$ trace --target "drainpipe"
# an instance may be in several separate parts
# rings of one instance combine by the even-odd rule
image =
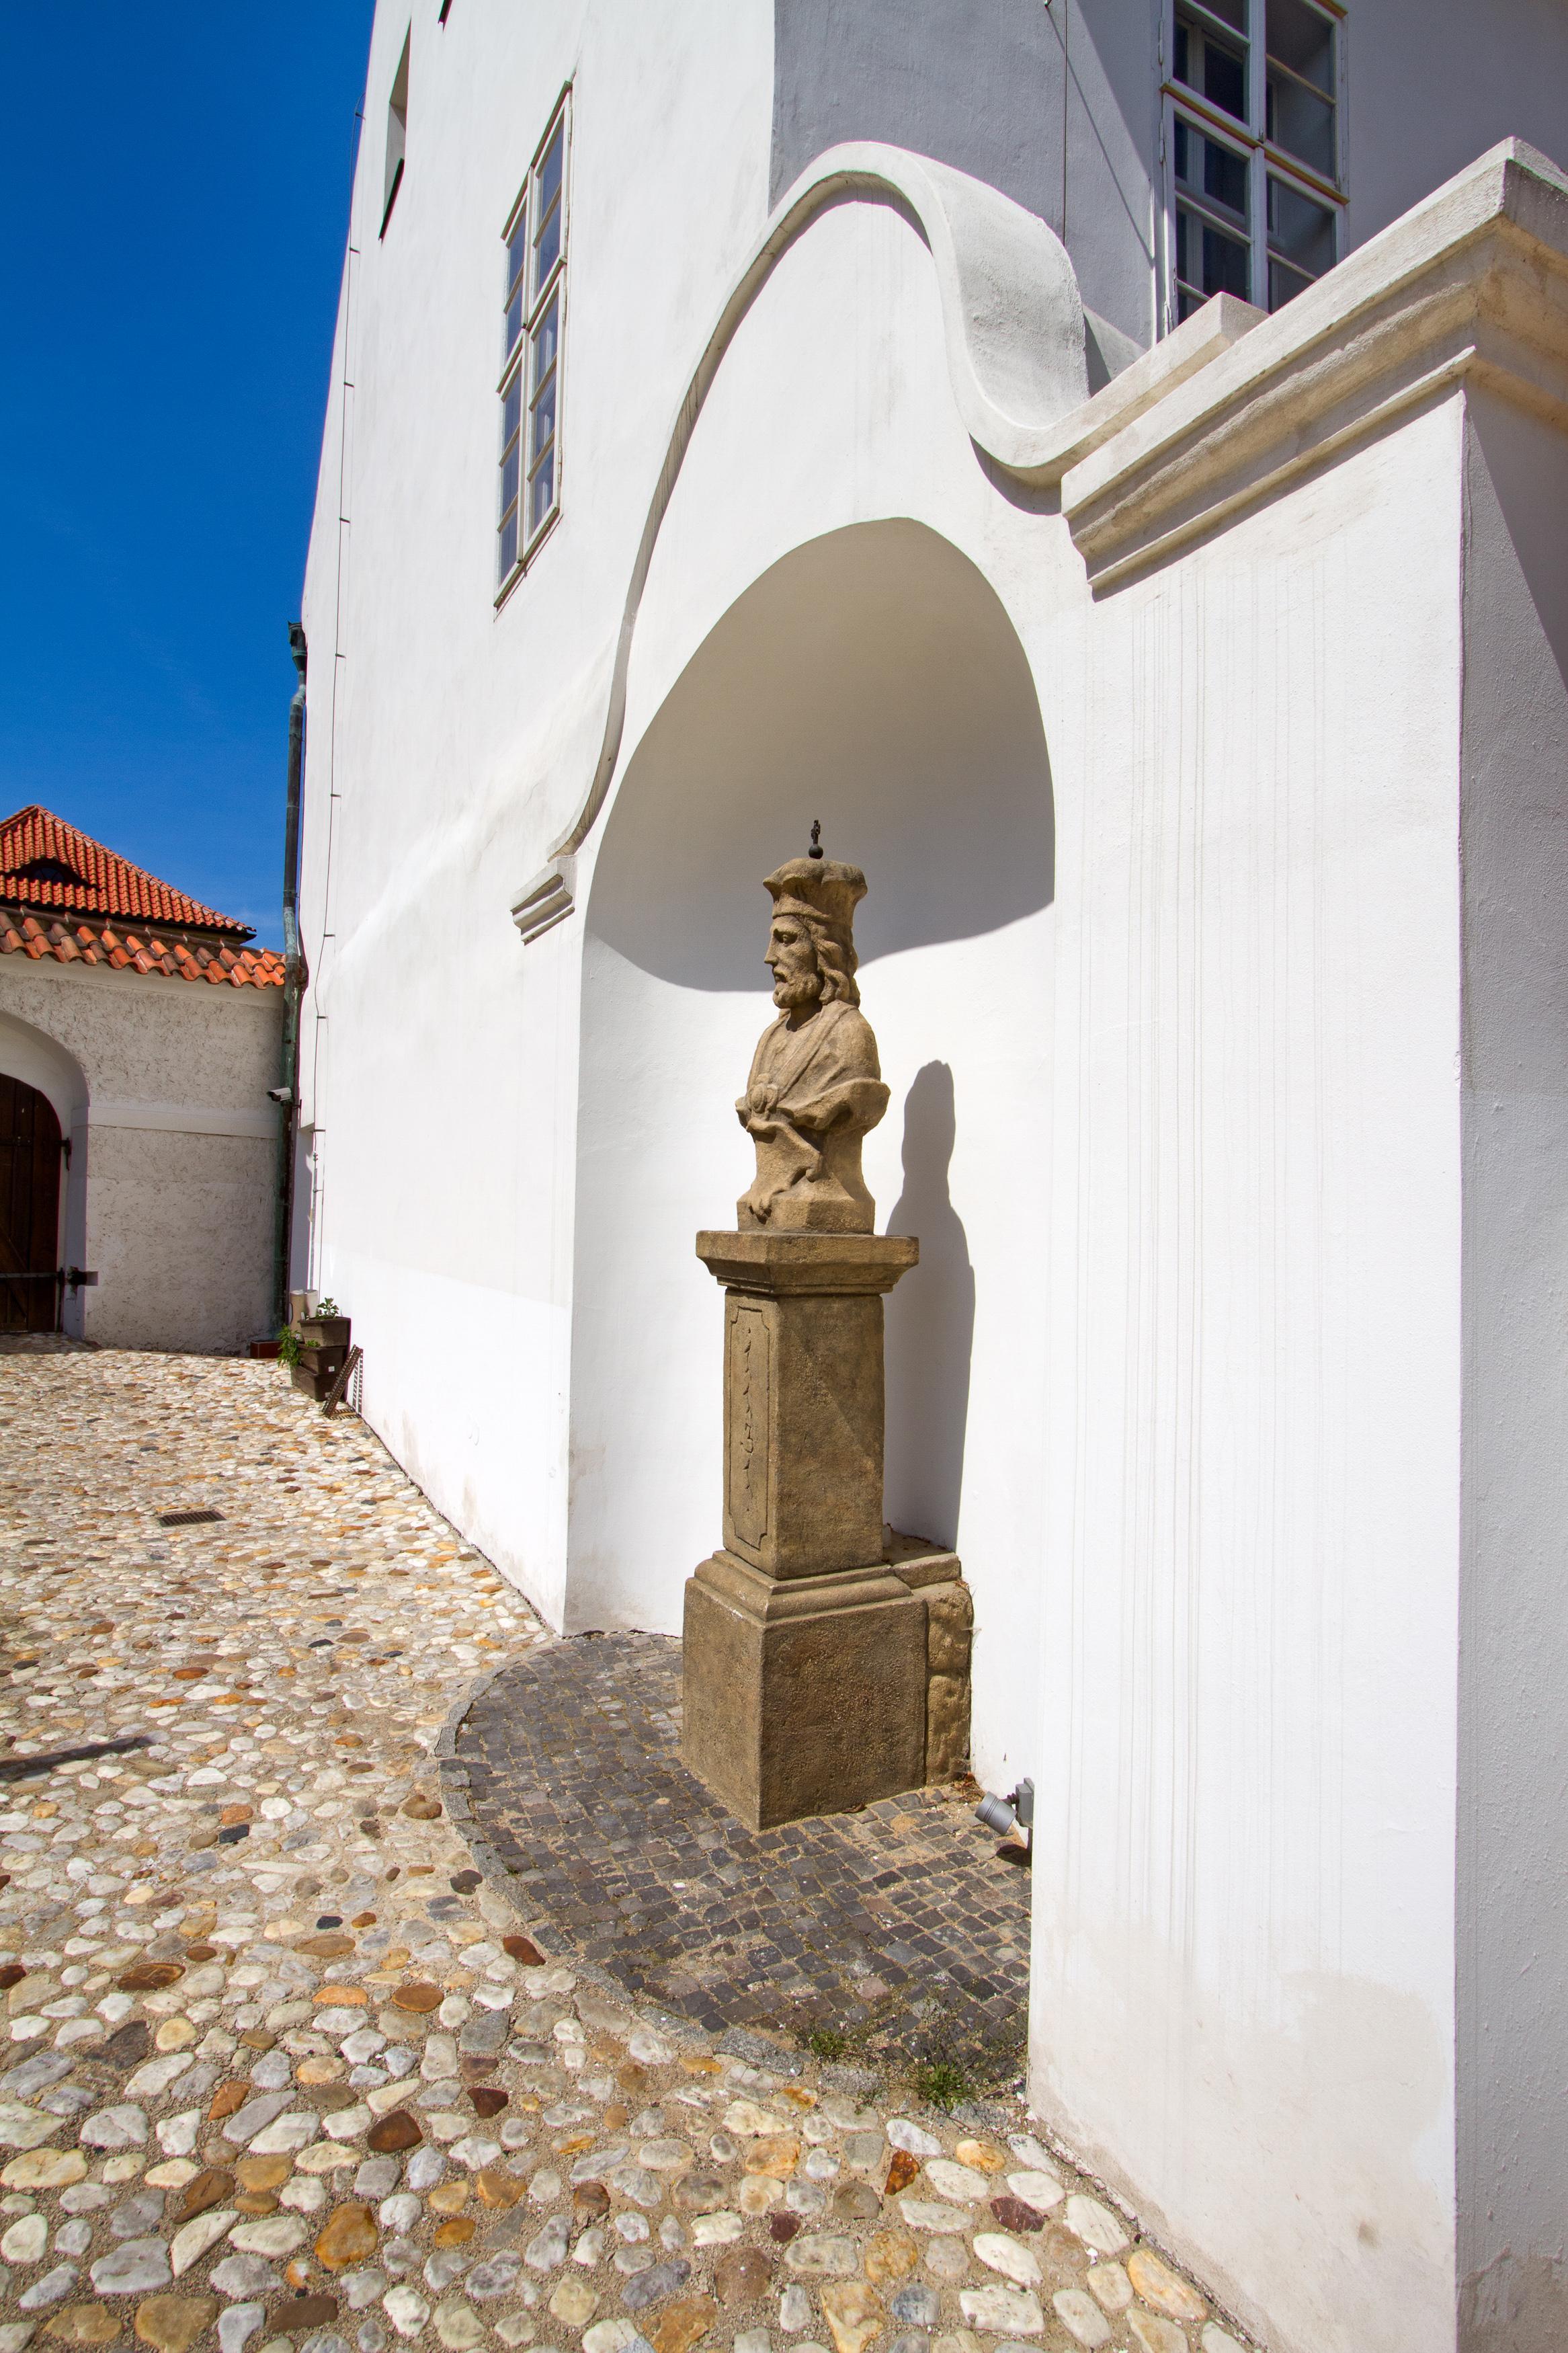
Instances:
[[[308,974],[300,947],[298,902],[300,842],[300,802],[306,700],[307,643],[303,627],[298,621],[289,626],[289,646],[299,681],[289,707],[283,908],[285,976],[280,1086],[271,1091],[282,1112],[274,1263],[275,1325],[281,1326],[289,1319],[291,1229],[298,1115],[300,1004]]]

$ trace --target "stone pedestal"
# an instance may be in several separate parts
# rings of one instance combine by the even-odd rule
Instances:
[[[928,1777],[928,1599],[920,1584],[950,1586],[959,1572],[954,1556],[904,1540],[900,1562],[889,1560],[882,1518],[884,1410],[882,1296],[919,1259],[912,1238],[753,1230],[700,1234],[697,1252],[726,1289],[723,1549],[699,1568],[686,1588],[683,1760],[752,1829],[850,1808],[921,1785]],[[939,1699],[938,1749],[952,1750],[954,1710]]]

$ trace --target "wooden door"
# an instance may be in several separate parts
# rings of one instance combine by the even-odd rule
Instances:
[[[22,1082],[0,1074],[0,1330],[47,1333],[56,1330],[60,1291],[53,1279],[58,1265],[58,1219],[63,1143],[58,1118],[47,1096]]]

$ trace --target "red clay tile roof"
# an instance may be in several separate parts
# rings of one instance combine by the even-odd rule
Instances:
[[[253,938],[255,930],[207,907],[134,865],[41,807],[33,804],[0,823],[0,903],[42,912],[154,923],[216,933],[237,942]]]
[[[163,935],[150,927],[43,918],[0,905],[0,955],[21,953],[35,960],[47,956],[64,964],[102,965],[116,969],[233,987],[281,987],[285,975],[285,959],[274,951],[253,949],[231,941]]]

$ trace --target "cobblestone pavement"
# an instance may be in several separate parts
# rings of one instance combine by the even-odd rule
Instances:
[[[501,1669],[475,1700],[457,1736],[456,1755],[476,1829],[510,1873],[511,1891],[541,1945],[600,1964],[621,1988],[721,2034],[734,2024],[847,2043],[856,2056],[914,2069],[941,2063],[982,2085],[1020,2076],[1028,1991],[1028,1880],[1017,1845],[1002,1845],[973,1819],[973,1785],[913,1792],[848,1813],[753,1833],[736,1821],[679,1764],[680,1643],[655,1635],[616,1634],[540,1648]]]
[[[435,1747],[443,1721],[488,1666],[549,1641],[512,1592],[432,1510],[360,1424],[322,1419],[270,1366],[110,1353],[0,1360],[0,1975],[8,2038],[0,2054],[0,2353],[142,2343],[160,2353],[395,2353],[400,2342],[464,2353],[498,2346],[576,2353],[990,2353],[1079,2346],[1151,2353],[1234,2353],[1202,2296],[1014,2110],[976,2121],[893,2103],[869,2076],[793,2058],[747,2059],[608,1994],[591,1970],[539,1955],[443,1811]]]

